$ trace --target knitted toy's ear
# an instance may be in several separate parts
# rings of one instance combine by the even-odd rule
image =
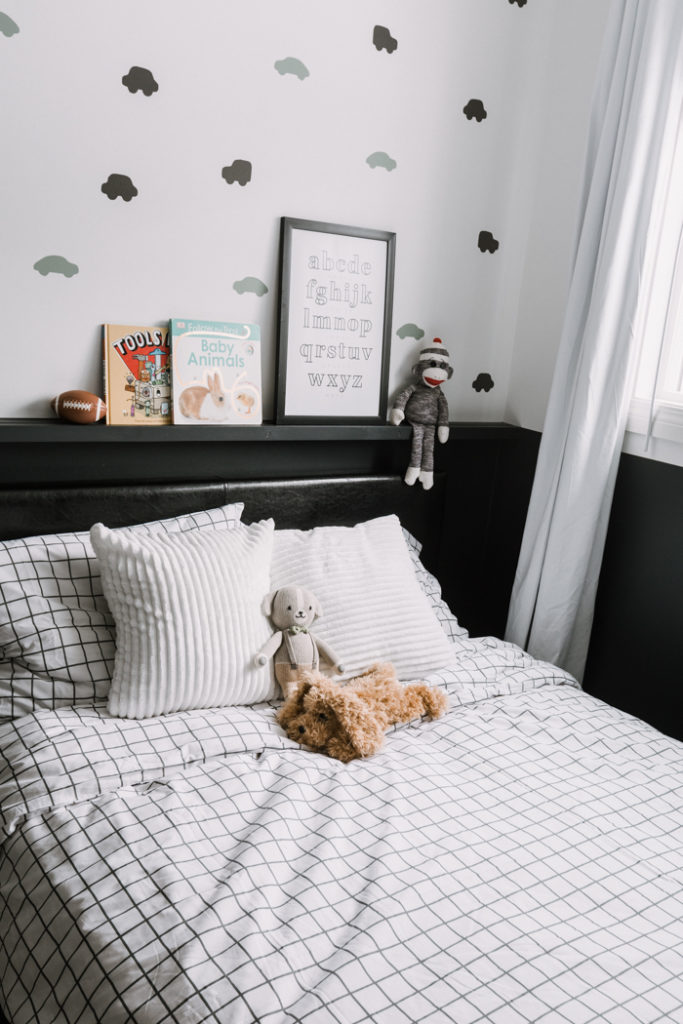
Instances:
[[[279,590],[274,590],[262,597],[261,610],[265,616],[270,617],[272,613],[274,599]]]

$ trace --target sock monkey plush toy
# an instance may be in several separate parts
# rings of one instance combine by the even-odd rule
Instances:
[[[435,434],[441,444],[448,440],[449,428],[449,415],[447,399],[439,386],[452,376],[453,370],[448,352],[440,338],[435,338],[432,344],[423,348],[411,371],[418,377],[417,383],[411,384],[398,394],[390,413],[390,422],[397,426],[405,419],[412,427],[412,436],[410,462],[404,478],[407,484],[412,485],[419,479],[425,490],[433,486],[434,453]]]

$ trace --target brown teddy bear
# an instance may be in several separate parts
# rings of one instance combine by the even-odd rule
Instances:
[[[316,671],[306,671],[279,711],[276,717],[290,739],[344,762],[374,754],[383,746],[385,730],[392,724],[409,721],[427,714],[434,718],[441,716],[447,708],[448,700],[445,692],[422,683],[403,685],[397,681],[394,666],[389,663],[375,664],[361,675],[342,685]]]

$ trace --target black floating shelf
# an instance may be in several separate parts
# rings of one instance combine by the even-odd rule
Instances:
[[[257,426],[225,425],[221,426],[205,425],[190,426],[178,425],[144,427],[140,426],[107,426],[104,422],[82,425],[55,419],[17,419],[0,419],[0,444],[50,444],[143,442],[148,443],[267,442],[305,442],[396,441],[409,438],[411,427],[404,424],[398,427],[387,424],[283,424],[266,423]],[[454,440],[513,436],[521,429],[505,423],[489,422],[451,423],[450,438]]]

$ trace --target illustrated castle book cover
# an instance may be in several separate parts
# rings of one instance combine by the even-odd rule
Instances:
[[[260,424],[262,420],[260,330],[256,324],[182,319],[173,318],[171,322],[171,359],[173,386],[173,422],[177,424]]]
[[[172,423],[172,404],[170,350],[167,327],[117,325],[108,323],[103,325],[104,379],[107,424],[113,425],[150,426]]]

